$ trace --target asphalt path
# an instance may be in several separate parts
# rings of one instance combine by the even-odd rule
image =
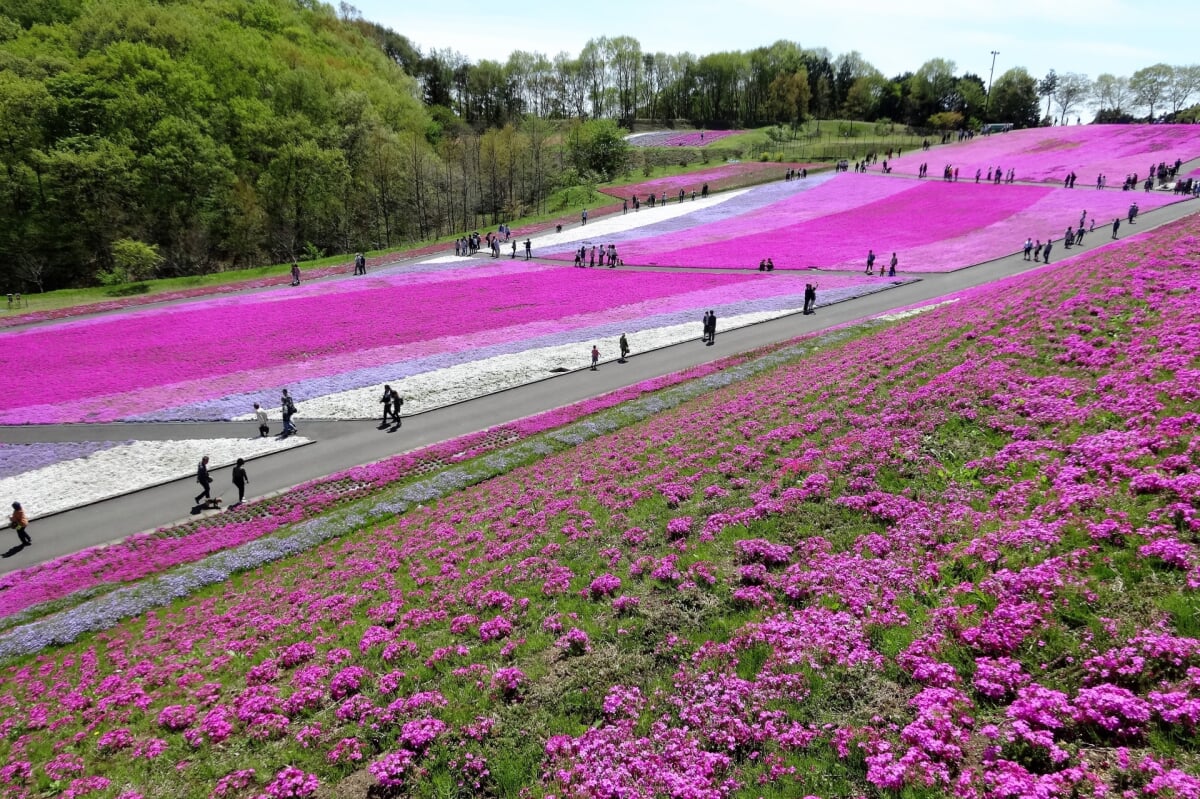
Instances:
[[[633,352],[627,362],[603,361],[597,371],[583,368],[522,386],[404,418],[404,425],[395,432],[378,429],[376,421],[297,421],[302,436],[316,440],[310,445],[261,457],[247,463],[250,480],[248,500],[279,492],[314,478],[493,427],[751,349],[879,315],[903,307],[928,303],[950,294],[1044,267],[1016,254],[948,273],[906,273],[899,276],[919,280],[834,304],[820,306],[814,315],[795,314],[735,330],[719,331],[713,347],[699,341],[699,318],[695,340],[647,352]],[[114,542],[134,533],[160,528],[187,519],[197,487],[191,476],[32,521],[29,529],[35,544],[22,548],[0,549],[0,574],[27,567],[93,546]],[[258,436],[255,423],[218,422],[214,423],[134,423],[16,426],[0,426],[0,439],[6,442],[164,440],[183,438]],[[1200,201],[1189,200],[1140,214],[1135,225],[1122,220],[1122,239],[1200,211]],[[1107,224],[1086,236],[1082,246],[1065,250],[1060,239],[1054,243],[1053,266],[1112,243]],[[213,495],[232,494],[229,467],[213,471]],[[1087,205],[1088,189],[1078,189],[1082,208]],[[820,282],[821,270],[805,270],[805,275]],[[1136,201],[1141,192],[1129,192],[1130,203]]]

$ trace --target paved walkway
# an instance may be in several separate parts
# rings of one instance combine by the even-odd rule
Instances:
[[[304,436],[318,440],[312,445],[255,459],[250,465],[251,499],[347,468],[485,429],[740,352],[888,312],[901,307],[933,301],[948,294],[1023,273],[1038,267],[1017,254],[949,273],[921,274],[918,281],[821,308],[813,316],[793,315],[718,334],[715,346],[705,347],[696,340],[644,353],[634,353],[625,364],[606,362],[595,372],[583,369],[476,399],[409,417],[396,434],[378,430],[373,422],[299,422]],[[189,477],[35,521],[30,528],[35,544],[17,551],[0,549],[0,574],[185,519],[196,487]],[[0,439],[11,442],[197,438],[257,436],[254,423],[119,423],[115,424],[0,427]],[[1135,225],[1122,224],[1121,233],[1129,236],[1200,211],[1200,201],[1192,200],[1143,213]],[[1111,243],[1107,229],[1096,229],[1081,246],[1067,251],[1056,241],[1054,265]],[[214,492],[220,494],[230,486],[229,468],[214,470]],[[1140,193],[1130,192],[1131,203]]]

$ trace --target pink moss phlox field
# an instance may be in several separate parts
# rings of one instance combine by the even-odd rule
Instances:
[[[289,286],[291,280],[290,273],[285,267],[280,267],[280,273],[275,276],[243,280],[227,283],[145,295],[140,295],[48,310],[0,317],[0,329],[34,323],[121,310],[146,305],[207,297],[263,288]],[[303,281],[311,281],[351,272],[353,267],[352,260],[345,263],[315,268],[302,268]],[[411,251],[402,256],[393,254],[368,258],[368,269],[377,268],[391,263],[399,257],[410,257],[419,254],[423,251]],[[445,247],[427,248],[429,253],[441,251]]]
[[[1200,646],[1193,613],[1200,584],[1200,443],[1196,436],[1200,342],[1200,220],[1192,217],[1054,267],[965,293],[960,300],[888,327],[876,327],[754,377],[713,379],[713,391],[670,411],[565,450],[239,578],[238,583],[5,666],[0,691],[0,776],[9,795],[32,797],[69,784],[117,792],[171,784],[185,796],[311,794],[373,775],[379,795],[429,796],[462,781],[464,794],[572,797],[943,796],[965,799],[1112,797],[1150,799],[1200,796],[1195,738],[1200,717]]]
[[[679,191],[683,189],[689,198],[694,190],[698,196],[706,184],[710,193],[748,186],[775,180],[782,180],[786,169],[799,166],[806,167],[810,172],[829,166],[816,164],[787,164],[752,162],[739,162],[688,173],[599,189],[604,193],[618,198],[630,199],[636,196],[643,204],[651,192],[658,198],[665,192],[671,202],[677,200]]]
[[[861,269],[868,250],[873,248],[883,264],[897,251],[901,271],[944,272],[1018,252],[1027,236],[1042,241],[1052,238],[1059,242],[1056,259],[1066,254],[1060,243],[1068,226],[1077,226],[1081,212],[1096,223],[1096,236],[1116,217],[1125,217],[1130,203],[1136,201],[1143,212],[1181,199],[1168,193],[1081,192],[1045,187],[949,183],[939,180],[914,181],[870,175],[843,174],[820,185],[764,207],[713,222],[684,227],[673,233],[642,237],[635,230],[618,246],[626,263],[669,266],[752,268],[769,256],[777,268]]]
[[[279,496],[248,503],[237,511],[151,533],[135,535],[112,545],[84,550],[0,576],[0,619],[101,585],[132,582],[257,539],[384,488],[396,482],[506,446],[661,389],[718,372],[783,344],[737,355],[648,380],[603,395],[458,438],[300,484]]]
[[[1097,175],[1107,176],[1108,191],[1120,192],[1125,176],[1135,174],[1144,181],[1150,168],[1162,162],[1173,165],[1176,159],[1187,162],[1200,156],[1200,128],[1194,125],[1072,125],[1049,128],[1034,128],[976,137],[970,141],[935,147],[928,151],[912,150],[888,162],[894,173],[916,175],[921,164],[927,163],[929,175],[940,176],[946,163],[959,168],[960,181],[974,181],[976,169],[981,169],[985,180],[989,170],[998,168],[1006,174],[1011,168],[1017,181],[1061,183],[1071,171],[1077,175],[1075,191],[1094,190]]]
[[[46,423],[153,418],[153,411],[249,392],[263,392],[260,401],[273,406],[279,387],[304,379],[339,375],[347,372],[547,336],[561,336],[590,325],[638,319],[667,311],[716,306],[726,301],[800,293],[803,287],[762,280],[762,276],[649,274],[615,270],[576,270],[504,260],[470,269],[375,277],[278,293],[260,293],[66,322],[53,326],[0,333],[0,370],[27,388],[0,397],[0,420],[15,423]],[[48,372],[57,376],[53,382],[39,378]]]

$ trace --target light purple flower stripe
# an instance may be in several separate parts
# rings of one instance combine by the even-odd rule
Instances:
[[[731,218],[752,213],[786,200],[801,192],[813,191],[838,177],[832,173],[823,173],[804,180],[775,182],[755,187],[738,196],[716,205],[702,207],[694,212],[638,228],[597,238],[581,235],[573,241],[576,250],[580,244],[593,245],[616,244],[619,252],[622,243],[695,229],[702,230],[705,226],[714,225]],[[539,257],[554,260],[573,260],[572,242],[567,242],[539,254]],[[587,233],[587,228],[579,228],[575,233],[582,234]],[[654,213],[654,209],[645,208],[641,213]]]
[[[640,327],[633,327],[627,322],[619,321],[562,331],[556,334],[480,347],[470,352],[453,351],[387,366],[357,370],[337,375],[290,383],[291,393],[301,399],[326,395],[402,379],[431,371],[500,355],[517,353],[534,348],[619,337],[621,333],[694,322],[698,325],[697,306],[635,320]],[[130,421],[186,421],[219,420],[246,413],[254,401],[273,401],[279,388],[272,387],[261,392],[229,396],[134,417]],[[802,286],[800,292],[753,300],[704,306],[715,311],[719,319],[745,314],[799,308],[802,304]],[[894,282],[881,282],[823,289],[818,293],[818,307],[892,288]]]
[[[108,441],[93,441],[91,442],[69,442],[17,444],[0,444],[0,478],[6,478],[66,461],[84,457],[128,442]]]

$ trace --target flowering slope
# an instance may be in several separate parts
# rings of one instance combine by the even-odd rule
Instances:
[[[637,197],[644,203],[651,192],[658,198],[665,192],[670,200],[675,201],[681,188],[689,198],[693,191],[698,193],[708,184],[710,193],[748,186],[765,182],[781,180],[784,173],[791,165],[757,162],[740,162],[726,164],[693,172],[643,181],[637,183],[601,188],[601,192],[619,198]],[[808,164],[809,171],[819,167],[815,164]]]
[[[694,381],[729,369],[768,368],[756,355],[788,347],[778,343],[750,353],[737,354],[516,421],[309,481],[281,494],[150,533],[134,535],[119,542],[85,550],[0,576],[0,615],[5,627],[22,624],[41,607],[72,597],[86,597],[107,586],[133,581],[243,546],[295,524],[313,520],[326,511],[374,495],[374,510],[393,514],[400,505],[389,504],[385,490],[430,473],[444,494],[457,484],[441,471],[484,454],[617,406],[620,418],[629,418],[633,409],[628,402],[653,393],[632,418],[646,418],[705,389]],[[557,445],[573,445],[575,433],[555,431]],[[591,432],[601,429],[601,421],[580,422]],[[417,493],[416,500],[427,500],[439,494]],[[676,397],[655,393],[673,386]],[[102,628],[124,617],[107,616]],[[206,572],[202,585],[216,581]],[[155,607],[163,603],[153,600],[143,607]],[[490,469],[506,470],[502,461]],[[518,463],[523,456],[506,452]],[[536,448],[543,450],[547,443],[539,441]]]
[[[960,180],[974,180],[975,169],[981,169],[985,176],[990,169],[1014,170],[1017,181],[1062,182],[1070,172],[1076,172],[1078,188],[1093,186],[1099,173],[1107,176],[1109,187],[1119,189],[1126,175],[1135,173],[1143,180],[1161,161],[1172,165],[1177,158],[1185,162],[1200,157],[1200,130],[1194,125],[1088,125],[1028,129],[977,137],[969,141],[936,148],[928,152],[912,151],[888,162],[894,172],[915,175],[923,162],[929,164],[930,174],[940,174],[945,164],[960,168]]]
[[[1168,193],[1076,192],[1047,187],[977,185],[970,182],[949,183],[939,180],[913,181],[879,176],[844,173],[755,188],[718,206],[649,227],[630,230],[614,239],[626,263],[666,266],[753,268],[764,258],[771,257],[777,268],[861,269],[869,248],[884,262],[897,251],[901,271],[942,272],[980,263],[1018,251],[1026,237],[1061,240],[1067,227],[1077,225],[1082,212],[1100,228],[1117,216],[1125,216],[1133,200],[1144,211],[1180,200]],[[568,257],[564,251],[556,251],[546,257]]]
[[[1190,220],[1022,279],[968,293],[960,300],[738,382],[671,411],[420,506],[213,592],[6,668],[0,695],[0,753],[10,796],[95,786],[153,796],[308,795],[351,776],[378,795],[434,795],[453,784],[474,795],[561,797],[943,795],[959,797],[1195,796],[1200,667],[1194,592],[1200,585],[1196,420],[1200,222]]]
[[[468,360],[478,349],[499,346],[518,353],[528,340],[540,338],[543,345],[605,320],[636,332],[639,318],[667,310],[703,309],[734,300],[759,299],[798,291],[794,286],[756,276],[635,274],[618,270],[573,271],[505,259],[470,268],[432,268],[364,278],[359,281],[234,297],[67,322],[48,327],[0,333],[0,368],[24,389],[0,397],[0,420],[16,423],[107,421],[128,418],[225,418],[248,410],[252,401],[275,406],[279,387],[289,385],[300,400],[307,395],[295,389],[301,381],[328,380],[327,391],[377,385],[404,374],[403,363],[425,359],[422,371]],[[56,375],[53,381],[38,379],[47,372]]]

